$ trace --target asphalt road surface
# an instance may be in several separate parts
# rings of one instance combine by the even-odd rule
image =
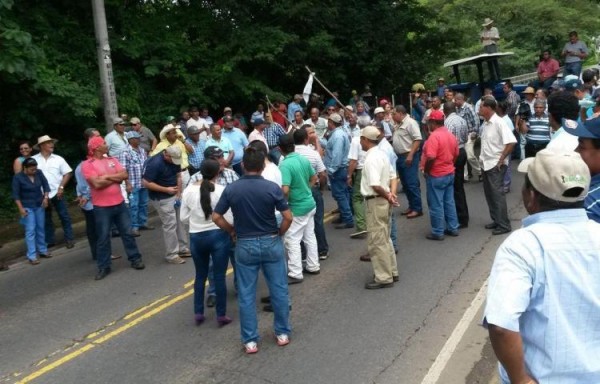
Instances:
[[[237,307],[230,274],[228,278],[228,313],[235,321],[222,329],[217,326],[213,309],[206,309],[207,321],[197,328],[193,323],[192,290],[194,268],[191,259],[184,265],[170,265],[163,261],[164,248],[160,229],[143,232],[138,242],[147,267],[142,271],[131,270],[125,257],[113,263],[113,273],[100,282],[92,280],[96,270],[85,241],[80,239],[73,250],[61,249],[54,253],[55,257],[36,266],[20,263],[0,275],[0,382],[20,383],[287,383],[489,383],[494,380],[495,362],[485,331],[479,326],[486,282],[496,248],[506,236],[494,236],[482,227],[490,221],[481,183],[475,181],[465,185],[471,217],[469,228],[462,230],[459,237],[433,243],[423,237],[430,231],[428,215],[409,221],[398,213],[407,206],[405,196],[400,194],[401,207],[395,209],[398,219],[400,280],[393,288],[373,291],[364,290],[364,284],[373,276],[370,263],[360,262],[358,257],[366,251],[366,240],[349,239],[350,230],[335,230],[332,224],[326,224],[331,257],[321,263],[321,275],[305,277],[304,283],[289,287],[294,310],[290,313],[293,330],[289,346],[277,347],[272,332],[272,314],[259,311],[260,351],[255,355],[244,355],[240,341]],[[513,168],[513,190],[508,196],[509,213],[516,229],[525,213],[520,198],[521,177]],[[114,253],[123,254],[119,239],[113,239]],[[330,195],[326,192],[326,209],[335,208]],[[266,287],[261,279],[258,296],[267,295]]]

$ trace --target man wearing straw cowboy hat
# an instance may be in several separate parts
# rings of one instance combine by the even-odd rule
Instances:
[[[40,136],[33,148],[41,152],[32,157],[38,162],[38,169],[42,171],[44,175],[47,179],[50,187],[49,199],[50,199],[46,212],[45,219],[45,238],[49,248],[55,244],[55,234],[54,225],[52,219],[52,206],[56,209],[63,228],[65,241],[67,248],[73,248],[74,244],[73,229],[72,231],[71,220],[63,197],[64,191],[64,186],[70,181],[72,174],[72,169],[61,156],[54,154],[54,147],[57,140],[47,135]]]
[[[500,38],[499,33],[497,28],[493,26],[494,21],[486,17],[482,25],[484,28],[480,34],[480,40],[483,46],[484,53],[496,53],[498,50],[497,45]]]

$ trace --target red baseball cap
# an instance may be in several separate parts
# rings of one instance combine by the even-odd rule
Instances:
[[[429,119],[432,120],[440,121],[444,121],[444,115],[442,111],[440,110],[433,110],[430,114]]]

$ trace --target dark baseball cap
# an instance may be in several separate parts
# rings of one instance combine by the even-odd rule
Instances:
[[[224,156],[224,153],[222,149],[216,146],[211,146],[207,148],[206,148],[204,152],[204,157],[207,158],[217,159]]]

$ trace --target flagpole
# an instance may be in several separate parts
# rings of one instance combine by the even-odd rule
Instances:
[[[315,79],[329,95],[343,108],[346,109],[346,106],[329,90],[316,76],[314,72],[312,72],[308,66],[305,66],[305,67],[309,73],[313,75],[314,81]]]
[[[292,125],[292,122],[289,121],[286,116],[277,109],[270,101],[268,95],[265,95],[265,96],[268,106],[270,106],[270,108],[282,116],[288,124]]]

